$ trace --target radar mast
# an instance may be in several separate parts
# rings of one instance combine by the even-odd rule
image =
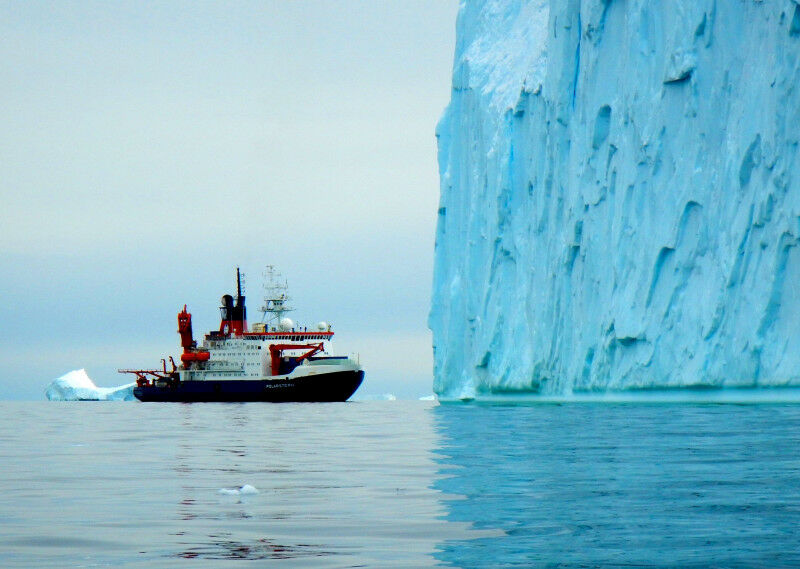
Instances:
[[[268,326],[278,327],[285,313],[295,310],[288,303],[291,299],[288,294],[288,281],[282,278],[281,274],[277,271],[273,265],[267,265],[263,273],[264,279],[264,303],[260,310],[263,314],[262,321]]]

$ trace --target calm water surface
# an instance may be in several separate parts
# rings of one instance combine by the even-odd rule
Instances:
[[[436,567],[800,567],[800,405],[587,404],[461,405],[395,401],[305,405],[271,404],[0,403],[0,567]],[[256,495],[229,496],[218,491],[247,484],[259,489]]]

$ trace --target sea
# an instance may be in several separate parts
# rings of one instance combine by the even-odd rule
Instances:
[[[351,567],[746,568],[800,567],[800,405],[780,403],[592,402],[438,403],[434,401],[371,401],[325,404],[144,404],[135,402],[0,402],[0,568],[130,567],[135,568]]]

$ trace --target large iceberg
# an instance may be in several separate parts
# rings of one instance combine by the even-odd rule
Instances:
[[[434,336],[435,392],[444,399],[512,391],[548,393],[665,387],[794,385],[800,383],[800,75],[800,5],[797,0],[718,2],[714,0],[565,0],[489,0],[462,2],[459,14],[451,100],[437,128],[441,188],[430,326]]]
[[[46,399],[56,401],[82,401],[120,400],[128,401],[135,400],[133,390],[135,383],[126,384],[121,386],[109,388],[97,387],[88,375],[84,369],[71,371],[55,380],[45,389]]]

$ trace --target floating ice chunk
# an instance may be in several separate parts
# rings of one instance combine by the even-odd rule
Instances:
[[[436,401],[437,399],[435,394],[431,394],[429,395],[423,396],[418,399],[421,401]]]
[[[244,484],[243,486],[236,488],[222,488],[218,490],[218,494],[229,496],[242,496],[259,494],[259,491],[253,486],[249,484]]]
[[[48,400],[55,401],[93,401],[116,400],[130,401],[135,399],[133,392],[134,383],[127,384],[110,388],[104,388],[96,386],[84,369],[71,371],[50,383],[45,391],[45,395]]]
[[[383,394],[372,394],[363,396],[358,398],[359,401],[394,401],[398,399],[394,394],[390,393],[385,393]]]

